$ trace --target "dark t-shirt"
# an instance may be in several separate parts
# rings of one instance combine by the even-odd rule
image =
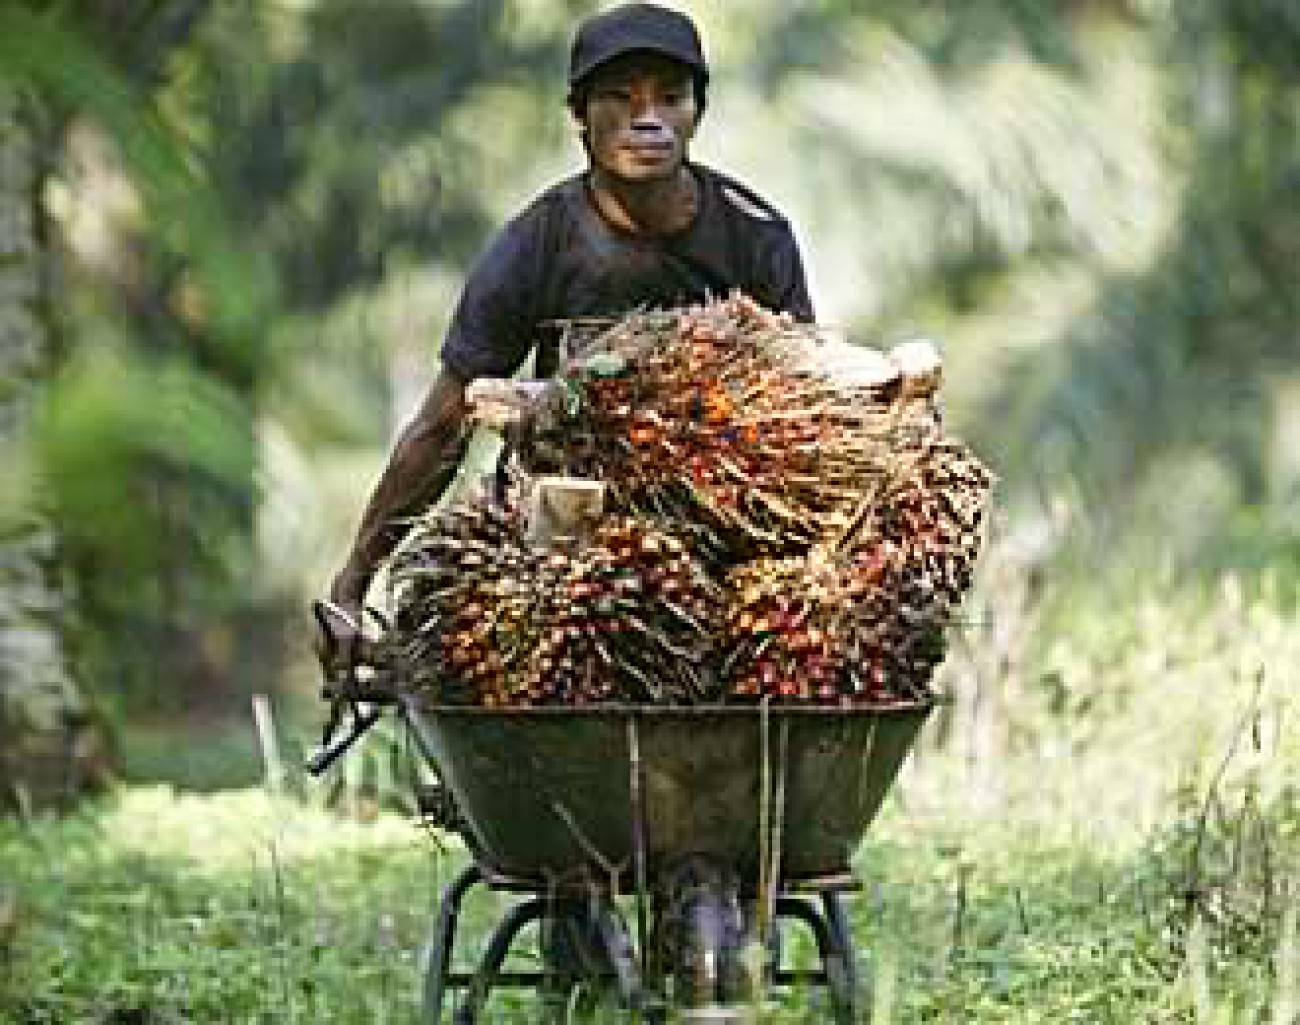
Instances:
[[[586,173],[569,178],[547,190],[507,225],[477,261],[466,282],[441,352],[443,368],[461,379],[510,376],[523,363],[532,345],[554,334],[554,322],[573,318],[614,316],[639,308],[666,308],[723,296],[739,288],[770,309],[788,312],[802,320],[814,319],[797,244],[790,226],[778,212],[738,182],[706,167],[691,165],[701,185],[699,208],[689,227],[667,236],[638,236],[613,227],[597,211],[589,195]],[[539,354],[539,377],[553,370]]]

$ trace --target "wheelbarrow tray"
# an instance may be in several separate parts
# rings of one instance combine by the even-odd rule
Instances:
[[[562,881],[583,874],[619,874],[615,886],[629,887],[638,843],[651,874],[689,855],[702,855],[757,880],[764,847],[761,831],[781,825],[781,877],[793,881],[843,874],[932,705],[920,703],[858,708],[763,708],[748,706],[542,708],[505,710],[427,705],[407,700],[408,714],[468,826],[470,846],[484,867],[503,876]]]

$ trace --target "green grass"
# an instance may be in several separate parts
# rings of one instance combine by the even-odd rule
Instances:
[[[0,989],[0,1019],[16,1022],[414,1022],[420,951],[439,887],[464,857],[402,819],[384,817],[367,824],[349,822],[254,790],[207,796],[180,795],[164,789],[132,789],[70,820],[7,827],[0,848],[5,884],[6,957]],[[1115,857],[999,827],[964,828],[913,818],[894,808],[864,850],[860,868],[869,885],[853,904],[856,932],[876,977],[879,1021],[1084,1022],[1193,1021],[1193,988],[1183,979],[1183,940],[1171,931],[1174,908],[1168,864],[1148,850]],[[1239,1009],[1238,1021],[1261,1021],[1274,989],[1262,964],[1243,960],[1215,969],[1215,983]],[[815,994],[792,994],[775,1020],[821,1021]],[[472,936],[499,909],[499,898],[480,894],[469,907],[468,930]],[[524,1006],[517,998],[495,1003],[499,1016]],[[795,942],[794,960],[811,957],[807,943]]]
[[[1300,638],[1283,606],[1231,586],[1193,603],[1139,596],[1118,616],[1112,603],[1079,601],[1051,644],[1004,667],[994,694],[993,744],[984,746],[960,699],[946,734],[934,723],[858,857],[865,888],[853,901],[854,929],[875,985],[870,1022],[1294,1024],[1298,1017],[1295,906],[1300,900],[1300,745],[1288,675],[1300,660]],[[351,818],[324,811],[322,797],[293,782],[294,798],[253,788],[202,795],[162,787],[128,786],[68,818],[0,823],[0,1021],[17,1023],[414,1023],[421,950],[441,886],[465,860],[459,845],[357,800]],[[798,992],[772,1000],[764,1020],[785,1023],[826,1021],[817,992]],[[482,892],[468,903],[464,934],[478,940],[506,898]],[[491,1021],[536,1021],[531,997],[495,996]],[[812,957],[807,939],[792,935],[789,950],[796,960]],[[958,687],[968,669],[957,655],[948,673]],[[372,777],[400,789],[401,771]]]
[[[46,821],[7,831],[0,851],[10,892],[9,958],[0,1003],[13,1021],[61,1023],[127,1020],[217,1022],[319,1022],[406,1021],[416,945],[448,858],[433,853],[428,838],[395,819],[354,825],[254,790],[196,797],[158,788],[127,790],[65,822]]]

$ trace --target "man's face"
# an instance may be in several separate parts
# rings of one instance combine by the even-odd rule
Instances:
[[[590,158],[597,167],[625,181],[651,181],[674,176],[683,163],[698,120],[698,108],[689,67],[654,53],[634,53],[614,59],[594,72],[587,92],[585,111],[579,112],[585,125]]]

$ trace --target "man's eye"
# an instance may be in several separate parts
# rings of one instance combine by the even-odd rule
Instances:
[[[631,89],[610,88],[599,91],[598,96],[603,99],[621,102],[631,102]]]

